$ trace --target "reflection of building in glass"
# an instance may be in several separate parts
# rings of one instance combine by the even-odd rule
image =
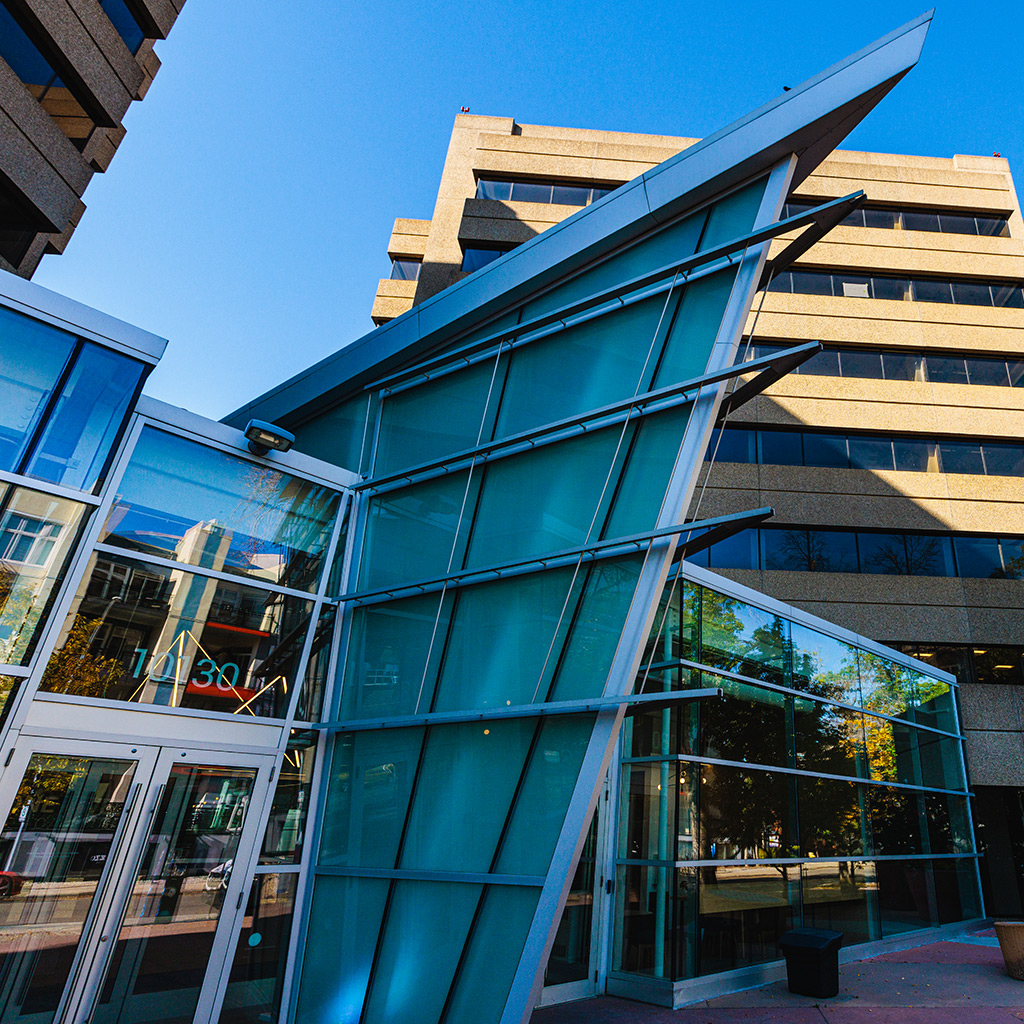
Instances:
[[[857,119],[915,63],[928,19],[923,18],[619,190],[589,171],[569,183],[484,174],[473,202],[526,204],[567,224],[502,256],[517,239],[485,238],[451,262],[475,274],[218,424],[136,395],[162,342],[11,278],[0,301],[0,388],[9,383],[0,556],[12,582],[2,610],[4,728],[0,807],[0,993],[8,1014],[65,1022],[491,1022],[527,1019],[535,1003],[607,991],[670,1005],[689,1000],[708,975],[725,987],[775,969],[780,933],[798,923],[841,928],[851,946],[976,917],[982,912],[954,676],[724,578],[699,565],[759,530],[758,557],[828,561],[842,550],[805,523],[774,531],[764,507],[723,514],[700,504],[697,480],[723,414],[740,410],[817,349],[797,346],[736,362],[745,317],[770,280],[783,281],[796,250],[768,253],[773,239],[804,232],[798,248],[863,210],[857,197],[786,211],[786,201]],[[854,537],[863,564],[963,557],[959,538],[937,555],[917,528]],[[254,455],[244,436],[250,418],[296,434],[297,449]],[[437,267],[397,252],[392,285],[432,288]],[[1000,223],[935,220],[936,230],[1001,240]],[[900,206],[885,230],[904,231],[915,211]],[[867,457],[845,432],[846,459]],[[911,302],[922,286],[907,272]]]

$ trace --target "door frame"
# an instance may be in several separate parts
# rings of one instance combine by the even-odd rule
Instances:
[[[96,891],[84,921],[72,963],[54,1018],[54,1024],[81,1024],[91,1019],[95,1000],[105,980],[116,941],[148,843],[152,823],[173,767],[180,764],[256,770],[232,871],[229,878],[193,1020],[199,1024],[210,1021],[218,1003],[232,953],[244,911],[244,901],[262,842],[262,820],[273,789],[279,755],[270,749],[261,752],[218,749],[207,745],[155,743],[147,737],[146,742],[96,741],[34,733],[11,738],[0,784],[0,812],[8,816],[33,753],[91,758],[134,759],[137,764],[125,810],[111,841],[111,853],[97,881]]]

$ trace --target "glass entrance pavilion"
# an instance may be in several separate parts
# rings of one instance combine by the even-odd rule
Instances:
[[[163,341],[13,277],[0,283],[0,627],[3,730],[0,751],[0,1021],[28,1024],[526,1022],[537,1004],[605,991],[671,1006],[778,972],[778,936],[799,923],[839,929],[853,947],[982,915],[954,677],[718,577],[691,560],[704,549],[771,516],[770,508],[727,517],[701,514],[699,474],[711,434],[735,408],[819,350],[815,343],[737,363],[737,345],[752,304],[777,272],[862,202],[858,194],[784,217],[787,195],[917,60],[928,18],[919,19],[618,190],[218,423],[139,395]],[[246,436],[250,419],[296,443],[256,455]],[[769,262],[769,240],[795,232],[797,240]]]

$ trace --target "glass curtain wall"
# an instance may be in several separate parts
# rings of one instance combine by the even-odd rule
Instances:
[[[980,915],[976,863],[954,686],[935,676],[677,575],[666,591],[637,685],[645,693],[720,686],[723,699],[689,703],[628,718],[623,734],[613,970],[674,981],[777,959],[781,933],[798,925],[842,931],[847,945]]]
[[[591,713],[538,715],[539,705],[602,695],[644,561],[645,551],[592,561],[572,556],[549,566],[552,554],[654,530],[688,421],[685,403],[590,430],[554,432],[550,425],[587,417],[598,408],[704,374],[735,280],[735,266],[710,267],[684,286],[668,275],[663,287],[624,297],[529,337],[488,340],[510,324],[541,315],[749,231],[765,190],[763,178],[531,300],[458,344],[480,343],[472,355],[379,391],[370,485],[357,520],[357,568],[350,583],[347,647],[297,1010],[305,1022],[496,1022],[502,1013],[591,739],[595,718]],[[483,445],[488,455],[450,472],[436,461]],[[502,440],[528,433],[534,440],[528,451],[502,449]],[[394,478],[417,464],[422,470],[416,483]],[[445,721],[402,721],[412,715],[445,715]],[[445,577],[484,570],[471,581]]]

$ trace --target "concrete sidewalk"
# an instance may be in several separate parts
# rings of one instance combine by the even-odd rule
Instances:
[[[1024,1019],[1024,983],[1008,978],[992,928],[948,940],[841,965],[840,993],[828,1001],[789,994],[785,980],[694,1004],[674,1011],[609,997],[586,1000],[535,1010],[530,1024],[750,1024],[1020,1024]]]

